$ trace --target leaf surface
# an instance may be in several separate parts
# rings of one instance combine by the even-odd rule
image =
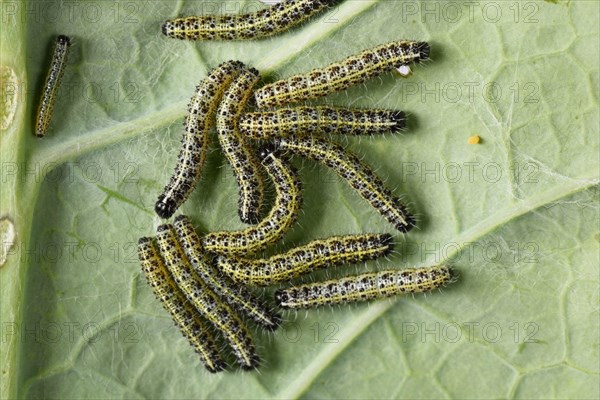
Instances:
[[[201,2],[140,1],[86,2],[68,12],[66,3],[34,1],[16,5],[18,17],[2,27],[2,64],[14,70],[24,89],[12,126],[2,132],[2,159],[20,167],[17,177],[3,172],[1,215],[9,216],[17,228],[18,244],[0,274],[2,291],[3,397],[100,398],[108,397],[223,398],[599,398],[598,156],[599,96],[598,3],[589,1],[527,2],[418,2],[348,0],[304,26],[274,38],[250,42],[183,42],[163,37],[159,28],[165,18],[207,12],[240,12],[258,7],[255,2]],[[365,266],[349,266],[315,275],[313,279],[381,268],[403,268],[449,261],[459,273],[458,281],[437,293],[366,304],[287,314],[284,326],[275,334],[254,333],[265,363],[258,373],[229,372],[213,376],[207,373],[142,278],[134,249],[139,236],[151,235],[160,221],[151,210],[176,161],[186,105],[195,85],[219,62],[236,58],[259,69],[267,81],[318,68],[375,45],[404,38],[430,41],[433,60],[415,68],[409,78],[388,74],[319,102],[346,106],[402,109],[410,113],[410,125],[403,135],[339,140],[361,155],[420,215],[419,228],[398,239],[397,253],[385,260]],[[299,222],[280,248],[335,234],[395,231],[327,169],[297,159],[305,187],[305,206]],[[236,212],[237,190],[230,169],[214,145],[203,181],[182,208],[203,231],[240,228]],[[31,134],[33,116],[49,57],[48,46],[58,32],[72,35],[76,42],[48,137],[37,141]],[[472,134],[483,138],[479,145],[466,144]]]

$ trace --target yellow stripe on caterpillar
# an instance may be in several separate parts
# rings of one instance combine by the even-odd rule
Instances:
[[[194,269],[203,280],[211,289],[231,306],[234,310],[251,318],[258,324],[273,332],[281,323],[281,317],[264,303],[252,294],[243,286],[234,282],[221,272],[216,269],[211,265],[203,248],[199,237],[196,233],[188,217],[181,215],[175,219],[174,225],[181,245],[186,255]]]
[[[386,234],[360,234],[354,235],[336,236],[324,239],[314,240],[305,245],[294,248],[282,254],[275,255],[266,259],[249,259],[219,255],[216,259],[217,268],[229,275],[233,280],[247,285],[266,286],[289,281],[319,269],[338,265],[362,262],[375,259],[386,255],[393,249],[392,235]]]
[[[415,226],[415,220],[400,199],[392,193],[375,173],[354,154],[345,150],[340,146],[326,139],[315,137],[289,137],[274,139],[275,146],[282,150],[294,153],[321,162],[332,169],[389,222],[397,229],[402,232],[406,232]]]
[[[259,79],[258,71],[254,69],[246,69],[232,82],[225,92],[217,111],[217,134],[222,150],[232,169],[240,190],[240,196],[238,206],[238,211],[241,221],[248,224],[255,224],[259,222],[260,211],[264,198],[264,184],[258,161],[252,147],[238,131],[238,120],[244,109],[255,85]]]
[[[258,367],[259,361],[252,339],[246,327],[237,314],[212,291],[206,285],[195,272],[189,264],[178,241],[172,225],[162,225],[157,228],[157,240],[159,249],[166,266],[179,288],[202,316],[212,323],[215,328],[220,331],[231,348],[239,364],[245,369],[253,369]]]
[[[39,137],[44,137],[47,131],[52,117],[54,107],[68,60],[69,49],[71,45],[71,39],[65,35],[59,35],[56,40],[56,43],[49,71],[45,82],[43,91],[38,108],[36,118],[35,136]]]
[[[239,120],[239,130],[243,136],[255,139],[269,139],[275,137],[282,137],[312,134],[318,132],[322,133],[346,135],[374,135],[389,132],[397,132],[405,127],[405,114],[401,111],[378,109],[357,109],[334,107],[317,106],[311,107],[281,108],[272,111],[244,113]]]
[[[398,270],[389,270],[352,276],[321,282],[299,285],[291,288],[279,290],[274,294],[277,304],[283,308],[293,309],[317,307],[389,297],[405,293],[418,293],[430,291],[443,286],[452,280],[452,269],[448,266],[442,265],[426,268]]]
[[[218,350],[213,337],[196,311],[182,293],[167,270],[152,238],[144,237],[138,240],[138,256],[144,274],[155,295],[161,302],[163,306],[171,315],[175,323],[199,355],[202,362],[209,371],[214,373],[224,370],[226,366]]]
[[[238,15],[213,15],[191,16],[167,20],[162,26],[163,35],[177,39],[198,40],[248,40],[271,36],[281,33],[303,22],[312,16],[323,11],[339,0],[285,0],[268,8],[253,13]]]
[[[174,213],[187,199],[196,186],[201,177],[209,143],[209,130],[214,126],[214,116],[224,92],[233,80],[244,69],[244,64],[238,61],[228,61],[213,69],[205,79],[197,86],[194,94],[190,101],[187,114],[184,121],[184,134],[182,138],[182,142],[174,172],[160,195],[155,205],[155,211],[160,217],[166,219],[171,217]]]
[[[429,58],[430,48],[429,44],[425,42],[409,41],[395,41],[367,50],[322,68],[315,69],[305,74],[301,74],[266,85],[254,92],[255,104],[260,108],[272,107],[325,96],[362,83],[368,79],[407,64],[423,61]]]
[[[272,147],[266,147],[261,150],[262,164],[273,182],[276,191],[275,202],[268,215],[257,224],[238,231],[229,231],[211,232],[201,238],[203,247],[206,251],[219,254],[232,255],[249,255],[263,250],[269,245],[282,238],[296,220],[302,201],[301,185],[296,171],[287,160],[283,159],[274,153]]]

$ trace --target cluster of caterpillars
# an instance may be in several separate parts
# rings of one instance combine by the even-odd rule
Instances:
[[[232,170],[239,186],[238,215],[247,227],[239,230],[198,233],[187,215],[178,215],[172,224],[161,225],[154,236],[139,239],[138,253],[142,268],[153,290],[197,352],[207,369],[212,372],[222,371],[227,366],[212,334],[217,331],[243,369],[257,369],[260,361],[246,324],[248,320],[273,332],[282,322],[277,310],[251,292],[251,288],[285,284],[319,269],[377,259],[391,253],[394,238],[388,234],[355,234],[315,240],[268,258],[257,258],[256,254],[281,240],[294,224],[302,205],[302,185],[288,157],[300,156],[323,163],[343,179],[399,232],[408,232],[415,224],[415,219],[403,203],[362,160],[328,138],[326,134],[369,135],[398,132],[405,127],[405,113],[396,110],[364,109],[306,105],[305,101],[343,90],[386,72],[429,59],[429,43],[414,41],[395,41],[372,48],[325,67],[256,88],[261,78],[258,71],[238,61],[228,61],[213,69],[196,88],[185,119],[183,140],[174,172],[155,205],[155,211],[163,219],[171,218],[196,187],[201,177],[209,145],[209,132],[215,126],[220,147]],[[380,271],[319,282],[301,284],[276,290],[274,298],[278,309],[296,309],[325,306],[435,290],[452,281],[452,270],[446,264],[431,267]],[[206,39],[234,40],[255,38],[280,32],[328,6],[332,1],[289,0],[255,14],[235,17],[210,16],[181,18],[165,22],[162,33],[175,38],[199,40]],[[269,211],[264,213],[264,172],[275,188],[275,199]]]

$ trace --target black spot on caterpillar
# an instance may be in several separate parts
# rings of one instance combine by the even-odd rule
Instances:
[[[319,161],[331,168],[364,198],[374,208],[399,231],[405,232],[411,229],[415,223],[414,217],[410,215],[400,199],[393,194],[373,171],[353,154],[345,150],[340,146],[325,139],[314,137],[290,137],[275,139],[276,146],[281,149]]]
[[[213,290],[232,307],[235,311],[242,313],[250,317],[258,324],[273,332],[281,323],[281,317],[273,311],[262,301],[249,292],[245,287],[234,282],[213,267],[208,259],[202,248],[201,242],[190,221],[186,216],[180,215],[175,220],[174,225],[181,245],[186,255],[194,269],[207,285]]]
[[[172,225],[162,225],[157,228],[157,237],[158,247],[168,269],[177,285],[200,314],[213,324],[212,325],[222,333],[225,339],[232,349],[238,363],[245,369],[253,369],[258,367],[259,359],[250,335],[246,327],[237,314],[212,291],[206,285],[190,266],[177,239]]]
[[[265,286],[288,281],[321,268],[345,264],[361,262],[378,258],[389,253],[393,247],[391,234],[361,234],[357,235],[336,236],[325,239],[312,241],[306,245],[294,248],[282,254],[276,255],[266,259],[259,259],[253,260],[222,256],[217,256],[217,267],[238,282],[251,285]]]
[[[175,323],[199,355],[202,362],[209,371],[213,373],[224,370],[226,366],[218,350],[214,339],[195,310],[178,288],[164,265],[163,261],[151,238],[145,237],[139,239],[138,246],[138,256],[145,276],[155,295],[161,302],[163,306],[171,315]]]
[[[209,140],[208,132],[214,123],[214,116],[224,91],[245,66],[240,61],[228,61],[213,69],[207,77],[196,87],[196,91],[190,101],[187,114],[184,123],[184,132],[182,143],[174,173],[160,195],[155,205],[155,211],[162,218],[170,218],[173,214],[189,196],[200,179],[205,161]]]
[[[38,137],[44,137],[47,131],[52,117],[53,110],[67,63],[71,39],[65,35],[59,35],[56,40],[56,44],[48,74],[45,82],[42,96],[40,100],[39,106],[37,111],[35,135]]]
[[[423,61],[429,58],[430,46],[427,42],[405,41],[397,41],[378,46],[373,49],[369,49],[323,68],[314,70],[307,73],[298,75],[266,85],[255,91],[254,96],[256,104],[259,108],[272,107],[324,96],[350,87],[362,83],[368,79],[384,72],[410,63]]]
[[[391,270],[369,273],[321,282],[300,285],[286,289],[278,290],[275,295],[276,302],[283,308],[295,309],[317,307],[389,297],[404,293],[419,293],[433,290],[447,284],[452,279],[452,270],[446,265],[425,268],[398,270]]]
[[[239,231],[225,231],[208,233],[202,239],[203,248],[207,251],[220,254],[233,255],[253,254],[264,249],[284,236],[296,220],[302,202],[301,185],[296,171],[290,164],[279,157],[269,147],[261,150],[262,163],[273,182],[276,190],[275,204],[267,216],[256,225]]]
[[[339,0],[285,0],[271,7],[252,13],[240,15],[214,15],[192,16],[167,20],[162,26],[162,33],[171,38],[194,40],[247,40],[276,35],[299,24],[337,2]]]
[[[251,94],[252,89],[259,79],[258,71],[254,69],[242,71],[225,92],[217,112],[217,133],[223,152],[231,166],[240,189],[240,196],[238,206],[239,216],[242,222],[250,224],[258,224],[260,211],[264,198],[264,184],[258,161],[252,148],[238,132],[238,120]]]
[[[348,135],[374,135],[389,132],[396,132],[405,127],[405,114],[401,111],[374,109],[356,109],[316,106],[318,107],[305,107],[285,108],[263,112],[250,112],[242,115],[239,122],[240,133],[245,136],[256,139],[269,139],[275,137],[281,137],[311,134],[317,132]]]

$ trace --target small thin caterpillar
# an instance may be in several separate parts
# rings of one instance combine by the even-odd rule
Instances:
[[[275,137],[283,137],[293,135],[302,135],[320,132],[332,134],[355,135],[370,134],[368,135],[382,134],[388,132],[396,132],[405,127],[405,114],[401,111],[377,109],[354,109],[334,107],[305,107],[285,108],[264,112],[251,112],[243,114],[239,121],[239,130],[242,135],[255,139],[269,139]]]
[[[213,69],[207,77],[196,87],[196,91],[190,101],[187,114],[184,121],[184,134],[182,138],[182,143],[174,173],[160,195],[155,205],[155,211],[160,217],[165,219],[170,218],[173,214],[185,201],[193,190],[200,179],[205,162],[209,139],[208,132],[214,124],[214,114],[225,90],[236,76],[240,73],[244,66],[240,61],[228,61]]]
[[[325,96],[334,92],[340,91],[361,83],[368,79],[384,72],[410,63],[423,61],[429,57],[430,47],[427,42],[405,41],[398,41],[388,43],[369,49],[323,68],[313,70],[305,74],[301,74],[266,85],[255,91],[254,96],[256,104],[259,108],[272,107]]]
[[[266,259],[251,260],[219,255],[216,260],[218,269],[224,272],[240,283],[261,286],[265,286],[288,281],[321,268],[370,260],[386,255],[393,249],[392,236],[388,234],[363,234],[357,235],[336,236],[321,240],[315,240],[303,246],[295,248],[283,254],[273,256]]]
[[[208,320],[221,332],[233,351],[238,363],[245,369],[253,369],[258,367],[259,359],[250,335],[246,327],[237,314],[212,291],[206,285],[195,272],[189,264],[178,241],[172,225],[162,225],[157,228],[157,240],[159,249],[167,268],[173,277],[177,285],[200,314]]]
[[[235,255],[253,254],[264,249],[281,238],[286,233],[296,220],[302,201],[301,185],[296,170],[289,163],[276,156],[272,149],[266,147],[261,150],[262,163],[273,182],[276,190],[275,204],[267,216],[256,225],[239,231],[225,231],[208,233],[202,239],[203,248],[207,251],[220,254]]]
[[[37,112],[35,135],[38,137],[44,137],[47,131],[52,117],[53,110],[67,63],[71,39],[65,35],[59,35],[56,39],[56,46],[53,55],[49,71],[45,81],[44,88]]]
[[[446,265],[425,268],[398,270],[389,270],[346,277],[339,279],[300,285],[291,288],[279,290],[274,294],[277,304],[284,308],[293,309],[317,307],[345,303],[362,301],[393,296],[404,293],[419,293],[433,290],[447,284],[452,279],[452,270]]]
[[[252,13],[240,15],[214,15],[192,16],[167,20],[162,26],[162,33],[171,38],[194,40],[245,40],[261,38],[278,34],[299,24],[323,10],[339,0],[287,0],[268,8]]]
[[[246,314],[250,317],[258,324],[273,332],[281,324],[281,317],[276,313],[270,310],[266,304],[247,291],[245,287],[234,282],[213,267],[206,258],[200,239],[196,233],[189,219],[185,215],[180,215],[175,220],[174,225],[181,245],[185,253],[191,264],[206,284],[230,305],[237,312]]]
[[[291,137],[274,139],[275,144],[278,148],[319,161],[331,168],[364,198],[374,208],[399,231],[406,232],[415,225],[414,217],[410,215],[400,199],[393,194],[373,171],[353,154],[345,150],[340,146],[325,139],[316,137]]]
[[[155,295],[161,302],[163,306],[171,315],[175,323],[199,355],[202,362],[209,371],[213,373],[224,370],[226,366],[219,352],[214,339],[202,320],[177,286],[167,270],[152,238],[144,237],[138,240],[138,256],[145,276]]]
[[[238,130],[238,120],[245,106],[253,88],[259,79],[258,71],[254,69],[242,71],[225,92],[217,111],[217,130],[218,138],[224,154],[232,168],[240,190],[238,209],[239,216],[242,222],[250,224],[258,223],[260,210],[264,197],[264,184],[258,161],[251,146],[245,143],[245,139],[240,134]]]

